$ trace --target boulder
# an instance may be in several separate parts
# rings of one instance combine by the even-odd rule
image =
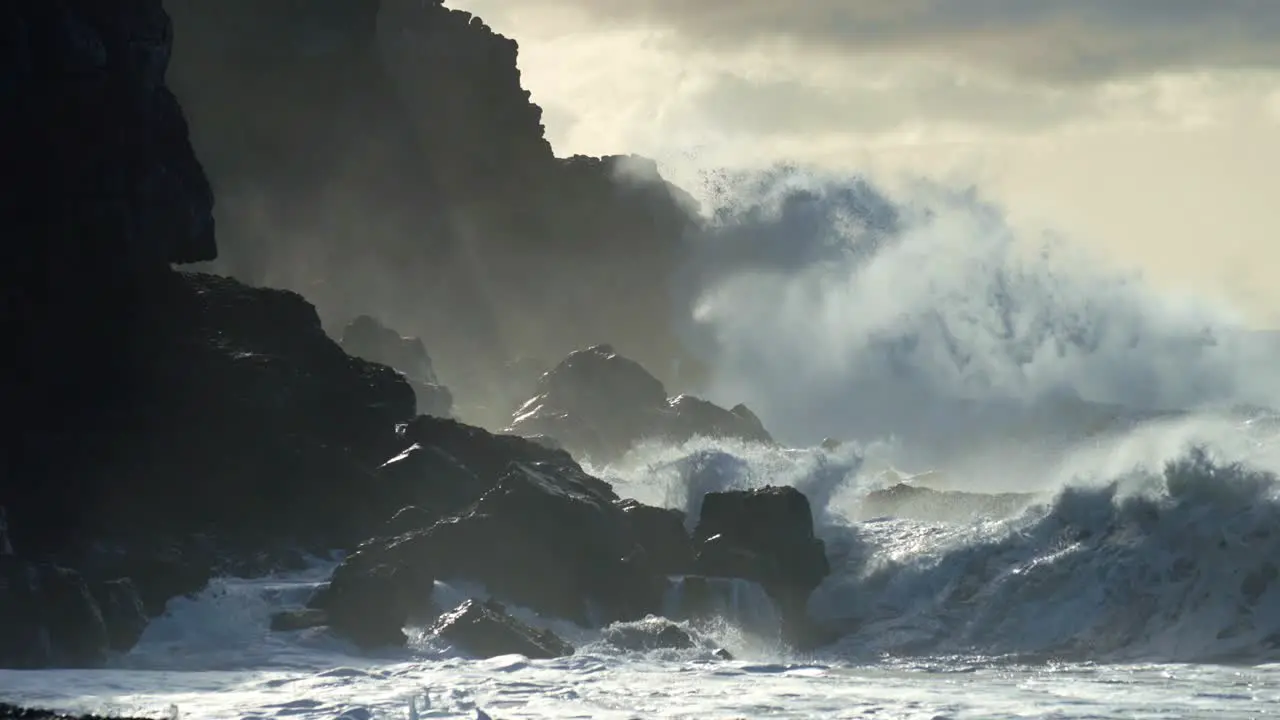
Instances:
[[[601,462],[616,459],[645,439],[681,443],[696,437],[730,438],[768,444],[774,442],[757,417],[742,404],[729,411],[707,401],[683,394],[669,399],[662,383],[637,363],[615,352],[610,345],[598,345],[574,352],[539,379],[535,395],[514,412],[508,432],[522,436],[552,436],[571,451]]]
[[[430,631],[469,655],[486,658],[510,654],[518,654],[533,659],[548,659],[572,655],[576,649],[549,630],[537,630],[510,616],[499,602],[470,599],[440,617]]]
[[[634,500],[628,499],[617,503],[629,522],[636,543],[644,549],[654,572],[665,575],[687,574],[693,571],[694,559],[693,544],[685,525],[685,514],[680,510],[645,505]]]
[[[0,667],[26,669],[54,666],[83,668],[100,666],[105,660],[109,644],[108,629],[85,580],[74,571],[44,563],[29,562],[12,555],[0,556],[0,615],[4,620],[0,625]]]
[[[335,589],[346,574],[362,575],[377,567],[429,573],[441,579],[467,580],[483,584],[493,595],[544,614],[589,624],[593,608],[607,620],[639,617],[660,609],[663,579],[642,560],[626,516],[609,486],[575,468],[545,463],[512,463],[496,484],[465,512],[443,519],[427,529],[396,538],[371,541],[343,561],[333,576]],[[386,610],[375,611],[382,616],[393,614]]]
[[[416,506],[435,519],[451,516],[469,507],[495,486],[512,461],[547,468],[559,468],[565,476],[589,487],[592,492],[612,498],[616,497],[608,484],[585,473],[568,453],[525,438],[492,434],[482,429],[465,425],[453,420],[421,416],[400,428],[399,439],[407,448],[381,465],[376,474],[376,481],[367,488],[366,502],[377,505],[382,516],[387,517],[407,506]]]
[[[477,500],[491,485],[484,483],[468,468],[442,448],[416,443],[389,460],[378,469],[375,482],[370,488],[370,494],[388,515],[400,512],[394,508],[416,507],[421,511],[418,515],[429,515],[433,520],[466,507]]]
[[[99,608],[106,628],[109,649],[118,652],[127,652],[135,646],[148,625],[149,619],[143,602],[133,581],[127,577],[101,582],[91,585],[91,593]]]
[[[807,498],[794,487],[766,487],[753,490],[708,493],[703,500],[699,520],[694,532],[696,554],[695,565],[700,575],[737,577],[759,582],[776,604],[784,622],[784,631],[794,640],[802,640],[809,630],[805,607],[810,594],[830,572],[823,542],[815,536],[811,509]]]
[[[381,562],[382,558],[370,555],[367,548],[350,555],[334,572],[328,586],[320,591],[308,604],[309,609],[323,611],[330,629],[363,648],[403,645],[408,640],[402,629],[413,619],[425,615],[429,609],[435,578],[426,564]]]
[[[632,651],[648,651],[662,649],[689,649],[697,646],[694,638],[676,623],[664,618],[651,616],[638,621],[615,623],[605,628],[602,634],[606,642],[620,649]]]

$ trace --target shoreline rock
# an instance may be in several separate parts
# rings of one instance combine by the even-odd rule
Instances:
[[[448,101],[462,85],[437,62],[424,69],[449,89],[443,102],[416,103],[369,51],[383,7],[408,14],[405,27],[441,40],[435,48],[511,92],[520,92],[514,43],[438,2],[357,1],[324,5],[337,15],[301,19],[337,33],[312,53],[293,47],[296,4],[169,0],[170,8],[230,20],[245,12],[252,32],[234,33],[213,22],[202,36],[188,18],[177,32],[160,0],[28,2],[0,10],[0,21],[22,41],[0,60],[3,88],[0,178],[18,191],[0,199],[0,229],[11,238],[0,253],[0,282],[8,294],[0,315],[15,351],[0,387],[17,425],[0,440],[0,506],[8,510],[0,560],[8,577],[0,598],[24,609],[28,630],[48,630],[51,649],[27,632],[0,633],[0,666],[94,665],[109,648],[125,652],[172,598],[199,592],[217,575],[259,576],[298,566],[303,553],[353,549],[313,609],[281,623],[324,623],[367,646],[403,641],[403,622],[423,614],[437,577],[483,581],[499,598],[576,622],[639,618],[660,608],[666,572],[691,563],[678,516],[628,503],[556,445],[607,455],[646,437],[676,439],[705,434],[768,442],[767,432],[744,407],[727,410],[684,395],[671,399],[654,375],[602,346],[578,352],[543,377],[546,432],[530,440],[417,413],[424,399],[409,381],[430,379],[420,344],[399,337],[365,351],[406,371],[349,355],[323,327],[357,295],[445,314],[445,329],[466,328],[469,340],[444,345],[474,389],[487,385],[486,365],[506,366],[489,333],[511,330],[516,355],[554,357],[604,327],[636,327],[646,359],[660,368],[672,347],[644,300],[668,302],[652,283],[688,220],[673,189],[630,159],[556,158],[525,134],[490,159],[528,169],[500,196],[513,210],[443,249],[444,254],[481,242],[486,285],[446,261],[425,281],[422,263],[441,247],[423,243],[422,209],[451,220],[487,217],[465,186],[440,187],[409,150],[423,140],[412,113],[453,112],[470,100]],[[280,233],[272,247],[290,261],[314,257],[322,278],[283,278],[282,285],[306,289],[323,311],[299,294],[205,273],[176,272],[170,264],[215,260],[221,246],[233,256],[265,235],[242,224],[243,199],[226,190],[228,179],[262,184],[286,230],[301,207],[327,221],[356,208],[361,224],[311,246],[290,245],[306,233]],[[244,40],[267,54],[216,53],[207,94],[193,99],[192,133],[219,179],[221,236],[215,244],[212,187],[193,151],[186,115],[165,82],[176,31],[188,58]],[[639,265],[627,282],[600,288],[574,266],[564,281],[570,309],[548,304],[545,279],[563,272],[567,256],[594,266]],[[500,131],[511,121],[530,131],[538,113],[525,94],[509,118],[484,101],[453,118]],[[313,178],[357,180],[364,205],[327,205]],[[320,139],[375,161],[363,177],[314,152]],[[217,101],[226,90],[263,103],[243,121],[266,126],[228,124]],[[468,143],[447,133],[429,140],[458,163],[479,162]],[[404,273],[388,281],[358,261],[390,257]],[[320,129],[290,143],[298,112]],[[312,111],[338,94],[350,105],[331,115]],[[533,317],[556,318],[555,332],[528,333]],[[578,373],[577,361],[604,370],[603,385]],[[390,322],[436,342],[415,323],[379,314]],[[512,289],[500,298],[477,297],[477,289]],[[565,424],[554,420],[556,402],[571,412]],[[353,132],[371,117],[388,125]],[[762,558],[775,556],[738,538]]]

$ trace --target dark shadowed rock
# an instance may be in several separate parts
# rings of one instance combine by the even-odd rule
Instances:
[[[335,571],[334,588],[347,573],[357,578],[379,567],[429,573],[438,578],[478,581],[497,597],[551,615],[587,624],[591,605],[608,619],[639,617],[660,607],[663,579],[641,560],[625,514],[614,502],[618,499],[606,485],[579,470],[560,465],[512,463],[496,484],[465,512],[442,520],[426,530],[365,544]]]
[[[598,345],[573,352],[539,380],[535,395],[514,412],[509,432],[520,435],[554,437],[568,449],[600,461],[616,459],[642,440],[661,440],[680,443],[698,437],[730,438],[769,444],[773,441],[756,416],[745,405],[726,410],[710,402],[686,395],[669,399],[662,383],[637,363],[616,353],[610,345]]]
[[[549,630],[537,630],[511,617],[499,602],[470,599],[440,617],[432,629],[432,633],[449,642],[466,653],[481,658],[486,658],[518,653],[531,659],[548,659],[572,655],[576,649]]]
[[[6,4],[2,25],[15,41],[0,58],[0,157],[0,180],[9,191],[0,198],[0,288],[0,326],[13,347],[0,386],[10,417],[21,418],[0,441],[5,463],[0,502],[12,512],[9,536],[18,552],[80,569],[95,582],[129,576],[150,613],[159,612],[167,598],[198,589],[233,557],[251,563],[276,544],[327,548],[354,542],[376,521],[362,513],[359,489],[397,445],[391,427],[413,416],[413,391],[389,368],[350,358],[325,334],[313,307],[294,293],[252,288],[228,279],[174,273],[170,265],[215,258],[211,189],[188,141],[186,119],[164,81],[174,32],[159,0],[113,3],[67,0]]]
[[[403,645],[407,638],[402,630],[411,619],[425,614],[429,608],[435,577],[427,564],[383,562],[365,549],[356,552],[336,569],[327,588],[318,593],[308,604],[310,609],[325,611],[329,627],[336,633],[365,648]]]
[[[608,484],[585,473],[568,453],[519,437],[495,434],[451,420],[422,416],[400,428],[399,443],[407,445],[406,449],[383,464],[377,473],[377,482],[369,487],[369,501],[379,504],[385,517],[408,505],[416,505],[437,519],[458,513],[474,503],[495,486],[513,461],[548,468],[560,468],[563,474],[602,496],[617,497]]]
[[[629,498],[618,503],[629,522],[636,542],[643,548],[654,571],[665,576],[692,573],[694,556],[692,541],[685,527],[685,514],[679,510],[645,505]]]
[[[382,465],[377,472],[377,483],[369,489],[384,508],[391,512],[398,512],[395,507],[413,506],[435,519],[463,508],[477,500],[491,485],[484,483],[469,469],[442,448],[415,443]]]
[[[412,417],[414,400],[407,383],[391,369],[348,356],[324,334],[312,307],[292,292],[248,288],[231,280],[211,276],[170,274],[145,285],[145,292],[128,303],[131,344],[113,359],[109,348],[101,348],[102,374],[113,378],[81,401],[76,424],[53,424],[14,455],[23,471],[0,491],[8,494],[14,544],[27,554],[57,553],[77,566],[112,559],[95,557],[101,547],[120,548],[112,577],[132,577],[145,600],[196,590],[231,554],[249,558],[279,545],[299,545],[320,550],[351,545],[372,533],[400,506],[379,507],[370,493],[376,465],[395,451],[394,425]],[[184,538],[176,552],[166,556],[164,538]],[[209,540],[202,548],[192,543],[197,536]]]
[[[810,594],[830,572],[823,542],[815,536],[811,510],[807,497],[792,487],[767,487],[754,490],[710,493],[703,499],[699,521],[693,534],[697,554],[695,564],[700,575],[738,577],[759,582],[774,600],[787,626],[784,630],[795,640],[802,641],[808,632],[805,605]]]
[[[108,648],[108,632],[101,613],[83,578],[74,571],[43,563],[32,563],[11,555],[0,556],[0,618],[0,668],[95,667],[104,662]]]
[[[638,621],[615,623],[604,629],[603,636],[606,642],[618,648],[633,651],[648,651],[662,649],[687,649],[695,647],[696,643],[691,635],[677,624],[667,619],[659,617],[648,617]]]
[[[109,649],[119,652],[127,652],[135,646],[145,630],[149,621],[146,609],[135,585],[128,577],[92,584],[91,593],[99,608],[106,628]]]
[[[418,506],[407,506],[396,512],[387,523],[384,534],[388,536],[400,536],[417,530],[421,530],[429,527],[438,519],[436,515]]]

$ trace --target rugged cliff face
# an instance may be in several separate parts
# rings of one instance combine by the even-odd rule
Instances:
[[[9,193],[0,195],[4,333],[12,362],[0,376],[0,401],[10,417],[0,450],[0,667],[92,666],[131,646],[170,598],[200,590],[213,575],[262,575],[300,562],[302,551],[353,550],[316,607],[336,631],[399,639],[403,622],[421,612],[434,577],[469,580],[548,613],[585,621],[592,606],[622,620],[660,611],[669,560],[658,555],[662,548],[691,546],[679,517],[655,538],[643,519],[666,511],[620,501],[606,482],[588,475],[567,452],[440,418],[414,417],[415,395],[405,377],[386,366],[349,356],[325,333],[315,308],[294,291],[252,287],[227,277],[174,271],[170,264],[215,259],[211,188],[193,152],[182,111],[164,82],[173,34],[160,0],[20,0],[0,5],[0,168]],[[416,127],[394,112],[367,134],[354,105],[299,127],[297,146],[272,135],[306,118],[323,82],[381,103],[395,95],[363,82],[384,74],[339,62],[311,77],[312,87],[291,69],[247,93],[264,115],[206,141],[221,171],[264,183],[267,208],[281,212],[296,198],[302,219],[331,210],[321,200],[382,202],[391,226],[415,219],[413,201],[460,202],[466,187],[443,187],[415,161],[390,169]],[[608,161],[556,161],[543,154],[543,173],[581,203],[645,216],[644,190],[611,192]],[[361,44],[322,32],[295,48],[278,35],[226,61],[270,75],[275,51],[294,64],[317,49],[361,58]],[[284,237],[318,253],[330,281],[340,283],[342,258],[364,257],[355,239],[338,233],[315,245]],[[431,264],[434,245],[389,232],[373,256]],[[353,157],[373,165],[349,193],[322,194],[325,173]],[[504,235],[440,232],[454,256],[481,262],[480,245]],[[357,4],[329,3],[331,28],[367,28],[371,20]],[[567,234],[543,255],[527,251],[528,273],[556,271],[555,247],[581,252]],[[255,37],[231,13],[216,37]],[[294,4],[253,2],[287,26]],[[324,155],[318,138],[367,152],[362,155]],[[600,256],[617,262],[625,246],[607,245]],[[497,293],[491,311],[523,296]],[[554,194],[530,184],[528,194],[542,202]],[[761,574],[751,559],[732,572]],[[408,360],[427,376],[425,353]],[[237,97],[230,83],[220,88],[229,103]],[[249,150],[280,153],[267,162]]]
[[[188,140],[185,116],[165,83],[173,30],[159,0],[23,0],[0,7],[0,158],[5,191],[0,209],[4,303],[0,320],[9,348],[0,397],[10,420],[0,440],[0,506],[8,509],[8,538],[0,546],[13,577],[38,577],[24,563],[57,562],[83,569],[95,582],[133,576],[152,610],[173,594],[201,586],[228,547],[265,549],[298,543],[329,547],[361,523],[350,514],[353,491],[394,447],[394,423],[412,418],[415,400],[407,383],[389,368],[348,357],[324,332],[313,307],[292,292],[251,288],[226,278],[176,273],[170,265],[216,257],[210,186]],[[24,596],[23,606],[39,615],[48,599],[40,588],[0,584],[0,604]],[[29,647],[0,646],[0,664],[46,662]],[[23,618],[33,632],[50,618]],[[75,653],[87,662],[99,647]],[[280,512],[303,497],[298,512]]]
[[[331,329],[365,313],[426,341],[445,381],[465,404],[478,399],[506,363],[520,356],[551,362],[577,348],[607,340],[665,376],[681,352],[671,330],[674,311],[667,283],[693,221],[690,198],[658,177],[654,165],[633,157],[556,159],[544,137],[540,111],[520,84],[516,42],[496,34],[479,19],[434,0],[311,0],[304,2],[165,0],[178,28],[172,80],[192,119],[193,140],[208,167],[219,198],[221,268],[248,282],[294,288],[313,300]]]

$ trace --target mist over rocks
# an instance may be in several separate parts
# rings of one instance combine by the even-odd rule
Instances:
[[[392,367],[406,377],[417,397],[417,414],[447,417],[452,415],[453,399],[451,391],[439,382],[431,359],[419,338],[402,336],[395,331],[382,325],[371,316],[361,315],[356,318],[343,329],[340,344],[348,354]]]
[[[684,394],[669,399],[664,384],[638,363],[616,352],[612,345],[602,344],[574,351],[539,379],[533,396],[516,409],[507,432],[524,436],[553,438],[569,450],[599,463],[618,459],[639,443],[647,440],[683,443],[695,437],[726,438],[773,445],[772,437],[752,411],[741,403],[729,411],[708,401]]]
[[[677,362],[686,378],[697,377],[696,362],[683,351],[673,328],[674,309],[669,284],[686,236],[697,224],[693,199],[661,178],[654,163],[630,156],[556,158],[544,135],[540,110],[520,83],[516,42],[493,32],[481,19],[433,0],[316,0],[288,4],[241,1],[165,0],[177,26],[172,81],[192,120],[192,136],[219,196],[220,258],[214,267],[247,282],[299,290],[315,303],[327,326],[338,327],[364,313],[427,343],[444,383],[467,402],[462,417],[501,428],[509,397],[487,398],[508,361],[520,357],[557,358],[604,335],[668,380]]]
[[[318,308],[297,292],[171,266],[216,258],[210,185],[188,139],[184,112],[163,82],[174,33],[159,0],[113,5],[91,0],[27,1],[0,8],[0,30],[18,40],[0,61],[6,178],[19,190],[0,201],[0,232],[6,233],[4,331],[13,343],[13,367],[0,381],[14,424],[0,441],[0,503],[7,521],[3,564],[19,581],[0,584],[0,606],[24,609],[32,633],[0,633],[0,666],[93,665],[109,651],[126,652],[172,598],[199,592],[216,576],[256,577],[306,566],[306,556],[352,550],[307,622],[330,622],[375,643],[394,640],[435,577],[478,579],[501,598],[586,624],[593,604],[606,609],[606,619],[634,619],[660,610],[668,570],[688,563],[677,519],[624,501],[546,437],[531,440],[422,414],[409,376],[431,379],[425,347],[373,322],[367,348],[355,331],[347,349],[401,366],[401,370],[349,354],[326,330]],[[653,220],[672,198],[668,190],[617,183],[619,165],[644,175],[632,161],[548,159],[549,173],[581,188],[576,197],[592,209],[617,207]],[[226,65],[269,72],[272,57],[284,56],[284,80],[296,61],[362,52],[358,31],[369,26],[357,3],[329,5],[344,33],[311,35],[302,45],[271,41],[230,55]],[[254,150],[282,173],[273,180],[292,192],[303,216],[319,207],[308,180],[332,175],[324,162],[301,170],[289,162],[290,145],[265,131]],[[677,432],[719,417],[763,434],[751,413],[666,396],[663,384],[641,369]],[[318,242],[301,246],[338,280],[361,275],[341,251]],[[472,327],[468,310],[499,307],[461,294],[438,306],[430,295],[414,299]],[[508,76],[515,45],[452,13],[444,21],[493,42]],[[274,100],[285,114],[319,96],[319,86],[283,84]],[[605,244],[597,257],[644,268],[631,246]],[[544,263],[572,258],[586,235],[566,231],[564,253],[547,252]],[[379,247],[377,256],[394,264],[417,245],[394,232],[404,245]],[[420,188],[378,166],[369,174],[395,188]],[[265,103],[257,108],[269,131],[290,126]],[[253,4],[287,26],[293,5]],[[223,7],[233,28],[243,3],[188,5],[186,10]],[[247,247],[234,222],[218,224],[231,235],[231,256]],[[476,354],[504,368],[525,352]],[[338,123],[330,139],[377,137]],[[236,159],[234,151],[203,151],[219,169]],[[452,207],[468,207],[458,196],[416,194]],[[572,307],[590,309],[608,304],[569,293]],[[621,306],[634,300],[616,277],[609,281]],[[378,84],[353,76],[351,87],[377,93]],[[404,158],[404,146],[387,145],[383,158]],[[587,332],[562,313],[554,325]],[[570,335],[546,335],[546,348],[569,341]],[[615,221],[583,211],[584,223]],[[229,95],[221,112],[243,111]],[[342,89],[324,72],[311,79]],[[325,157],[304,143],[299,156]],[[235,207],[237,190],[217,189]],[[491,292],[471,277],[461,286]],[[350,624],[375,617],[376,628]],[[421,12],[447,12],[427,2]],[[361,64],[337,63],[354,74]]]

